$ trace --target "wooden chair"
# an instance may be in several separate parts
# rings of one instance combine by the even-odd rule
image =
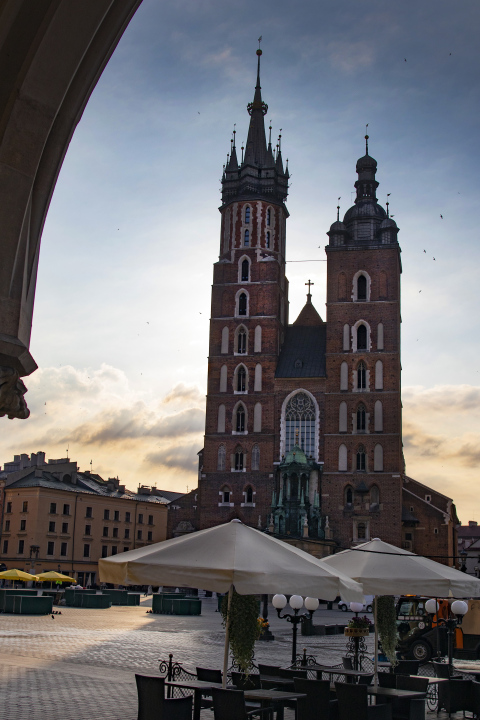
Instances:
[[[138,699],[138,720],[157,720],[159,716],[159,709],[165,699],[165,679],[161,677],[151,676],[146,676],[135,674],[135,678],[136,682]]]
[[[392,720],[392,715],[391,706],[386,704],[368,705],[367,685],[363,685],[348,683],[340,683],[336,682],[335,686],[338,702],[339,720],[371,720]]]
[[[201,681],[216,683],[222,684],[222,670],[197,667],[196,668],[197,679]],[[200,707],[203,709],[210,709],[214,706],[211,697],[202,697]]]

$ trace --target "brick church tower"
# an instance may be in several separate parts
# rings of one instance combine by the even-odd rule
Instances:
[[[280,141],[273,152],[270,138],[267,145],[264,120],[268,107],[262,100],[260,82],[260,57],[263,52],[259,49],[256,87],[253,102],[248,105],[250,122],[245,152],[238,163],[235,135],[222,179],[221,227],[219,260],[215,263],[212,292],[205,440],[196,503],[198,529],[221,523],[235,516],[252,525],[264,527],[271,501],[276,426],[275,415],[274,376],[288,318],[288,283],[285,276],[285,234],[288,212],[284,204],[288,193],[288,168],[284,170]]]
[[[368,153],[368,136],[366,136],[366,155],[357,161],[356,204],[346,212],[343,223],[338,218],[328,231],[327,262],[327,332],[324,440],[325,444],[322,489],[323,508],[336,537],[344,546],[379,535],[386,542],[398,544],[401,538],[402,481],[404,473],[401,428],[400,303],[400,280],[401,266],[396,224],[377,202],[376,162]]]

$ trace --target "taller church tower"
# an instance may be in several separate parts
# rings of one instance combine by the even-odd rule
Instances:
[[[267,145],[264,120],[268,107],[262,100],[260,81],[260,59],[262,52],[259,48],[256,88],[253,101],[247,107],[250,119],[247,143],[239,161],[234,137],[229,158],[223,172],[219,260],[214,265],[211,312],[205,441],[200,467],[196,506],[197,530],[222,523],[236,515],[249,525],[265,527],[268,521],[273,485],[275,434],[275,409],[274,382],[276,367],[288,320],[288,284],[285,274],[285,243],[287,211],[285,203],[288,192],[288,170],[283,167],[280,139],[274,152],[270,138]]]

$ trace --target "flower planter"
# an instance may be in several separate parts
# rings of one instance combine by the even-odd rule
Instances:
[[[344,635],[350,637],[365,637],[369,635],[369,628],[356,628],[346,627],[344,630]]]

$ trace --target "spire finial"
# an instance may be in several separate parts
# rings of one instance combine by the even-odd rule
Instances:
[[[243,165],[244,157],[244,142],[241,147],[241,151],[242,155],[241,156],[241,161]]]
[[[281,140],[282,134],[281,136],[282,128],[280,128],[280,133],[278,137],[278,146],[280,153],[281,151]]]
[[[234,123],[233,138],[233,149],[236,149],[236,123]]]
[[[366,146],[366,155],[368,155],[368,141],[369,137],[368,132],[368,126],[369,124],[367,122],[366,127],[366,132],[365,136]]]
[[[272,126],[271,122],[273,121],[270,121],[269,130],[269,144],[271,147],[271,140]]]
[[[257,69],[257,83],[256,88],[260,88],[260,58],[262,54],[262,49],[261,51],[260,45],[262,40],[262,36],[258,37],[259,47],[256,52],[258,58]]]
[[[389,203],[388,198],[391,194],[392,193],[388,193],[387,196],[386,206],[387,210],[387,218],[389,218]]]
[[[339,221],[339,217],[340,205],[341,195],[337,200],[338,203],[337,208],[337,221]]]
[[[314,284],[314,283],[310,281],[310,278],[307,283],[304,284],[307,286],[308,286],[307,303],[310,304],[311,304],[311,286],[315,285]]]

